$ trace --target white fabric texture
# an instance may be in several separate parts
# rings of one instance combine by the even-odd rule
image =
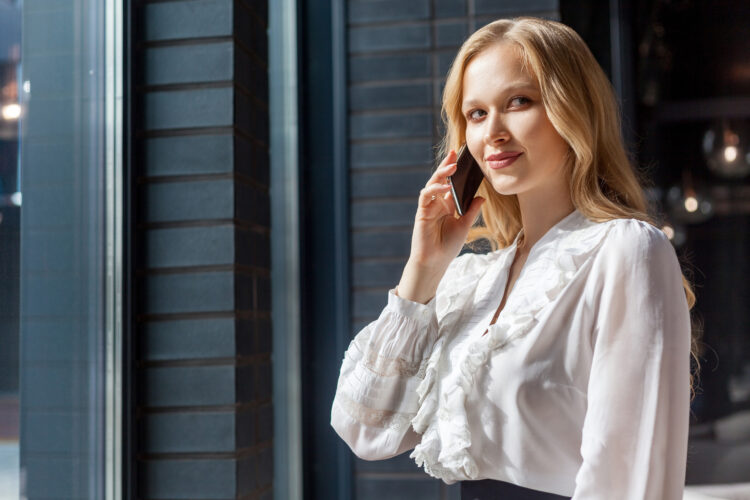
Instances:
[[[449,484],[463,480],[495,479],[576,499],[682,499],[686,465],[689,407],[689,377],[690,319],[679,262],[670,241],[660,229],[636,219],[617,219],[597,224],[576,210],[554,225],[532,248],[495,324],[489,325],[502,297],[520,233],[509,247],[486,254],[462,254],[450,264],[432,300],[427,305],[404,300],[391,290],[383,313],[354,337],[343,358],[330,424],[358,457],[368,460],[386,459],[412,449],[410,456],[431,475]]]

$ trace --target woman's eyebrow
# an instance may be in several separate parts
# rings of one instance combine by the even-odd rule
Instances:
[[[532,83],[523,81],[525,82],[521,82],[513,83],[505,87],[502,91],[503,94],[521,90],[526,91],[538,92],[538,87]],[[462,109],[476,105],[481,104],[480,100],[473,98],[471,98],[462,102]]]

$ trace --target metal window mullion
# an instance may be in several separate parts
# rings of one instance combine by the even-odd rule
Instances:
[[[105,278],[105,429],[105,499],[110,500],[122,500],[122,424],[123,294],[123,113],[123,0],[105,0],[104,14],[105,18],[105,52],[104,56],[105,74],[105,115],[104,132],[105,154],[105,229],[106,233],[105,262],[106,273]]]
[[[349,210],[350,196],[348,162],[348,117],[347,40],[346,1],[336,0],[331,3],[332,92],[333,96],[333,168],[334,190],[334,246],[336,253],[335,292],[336,306],[335,315],[337,352],[344,352],[350,341],[350,245]],[[337,494],[340,499],[350,498],[353,494],[352,455],[348,447],[342,442],[338,442],[337,453]]]
[[[277,498],[303,500],[301,360],[300,289],[299,149],[297,45],[297,0],[280,0],[269,4],[269,65],[270,111],[271,141],[270,148],[271,170],[271,206],[272,284],[273,374],[274,434],[274,493]]]

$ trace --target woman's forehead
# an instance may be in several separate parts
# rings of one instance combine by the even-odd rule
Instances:
[[[477,78],[482,79],[490,74],[496,78],[503,78],[507,80],[520,80],[525,79],[533,82],[537,82],[532,73],[528,70],[523,53],[516,44],[507,42],[492,44],[478,53],[469,61],[464,70],[464,80]]]
[[[463,93],[466,105],[470,100],[480,98],[489,91],[504,91],[513,89],[538,90],[539,86],[535,77],[529,72],[524,63],[522,53],[510,44],[496,44],[485,49],[472,59],[465,69],[463,77]]]

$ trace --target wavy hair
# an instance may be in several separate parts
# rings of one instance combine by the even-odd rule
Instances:
[[[650,214],[644,189],[648,181],[634,167],[626,151],[620,128],[620,112],[611,83],[580,36],[571,28],[559,22],[529,17],[495,20],[477,30],[462,45],[449,70],[443,93],[441,115],[445,126],[445,133],[439,147],[438,158],[444,158],[451,149],[457,150],[465,141],[466,121],[461,111],[464,72],[469,62],[487,47],[502,42],[512,42],[519,50],[525,69],[537,79],[546,113],[553,126],[570,147],[566,164],[569,174],[570,194],[574,206],[590,220],[602,222],[618,218],[635,218],[657,226]],[[482,207],[482,223],[472,228],[466,243],[486,238],[494,249],[511,245],[522,226],[521,215],[517,196],[497,193],[485,178],[477,193],[486,200]],[[690,375],[691,398],[695,397],[695,385],[699,371],[701,326],[691,313],[691,355],[694,367]],[[688,306],[691,311],[697,299],[690,283],[683,273],[682,280]]]

